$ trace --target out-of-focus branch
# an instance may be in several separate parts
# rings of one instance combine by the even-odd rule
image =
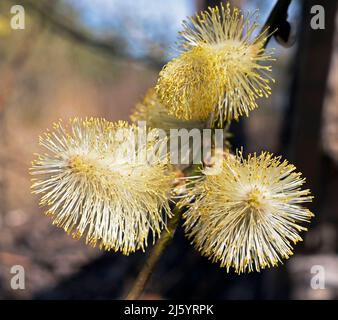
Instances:
[[[94,37],[68,22],[66,22],[66,18],[55,12],[55,10],[47,10],[43,5],[39,5],[32,1],[26,0],[24,4],[26,9],[31,10],[32,13],[36,14],[45,22],[49,24],[53,31],[64,35],[81,44],[101,51],[111,56],[131,61],[141,62],[155,68],[161,68],[165,62],[159,56],[151,55],[139,58],[129,56],[126,52],[125,46],[120,38],[113,39],[109,41],[105,40],[101,40]]]
[[[270,33],[266,41],[265,45],[267,45],[272,36],[276,37],[279,43],[283,44],[287,42],[290,34],[290,26],[287,20],[287,12],[292,0],[278,0],[271,12],[269,16],[262,29],[262,31],[269,27]]]

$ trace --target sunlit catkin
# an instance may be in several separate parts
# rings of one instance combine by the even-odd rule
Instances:
[[[171,114],[183,119],[207,119],[212,111],[220,122],[236,119],[243,115],[248,115],[250,110],[257,108],[257,99],[261,97],[267,97],[271,94],[270,82],[273,81],[270,75],[271,68],[269,64],[273,59],[271,50],[265,50],[264,45],[268,35],[267,29],[257,36],[253,35],[257,29],[257,12],[245,15],[237,8],[231,9],[229,3],[225,7],[222,5],[206,10],[184,22],[180,45],[182,49],[182,53],[166,65],[161,72],[156,88],[160,100],[168,109]]]
[[[303,203],[311,201],[310,191],[300,189],[306,179],[301,178],[301,174],[294,172],[296,168],[285,160],[281,161],[280,157],[275,157],[271,154],[264,152],[258,156],[254,154],[245,159],[240,152],[235,156],[228,154],[225,158],[220,171],[215,175],[208,175],[192,189],[193,199],[188,210],[184,215],[185,221],[185,230],[195,246],[203,255],[218,263],[229,271],[232,267],[236,273],[243,273],[275,266],[292,255],[293,245],[302,240],[299,233],[306,229],[301,223],[308,222],[313,215],[310,211],[303,207]]]
[[[131,116],[130,117],[133,123],[137,123],[139,121],[145,121],[147,126],[151,128],[157,128],[165,130],[166,134],[170,133],[170,129],[181,129],[179,128],[192,129],[196,128],[198,129],[202,129],[207,126],[205,121],[189,121],[177,118],[176,116],[169,114],[167,109],[160,102],[154,89],[155,88],[150,88],[147,92],[143,100],[137,104]]]
[[[170,213],[169,204],[170,189],[174,176],[169,169],[165,160],[158,152],[161,141],[148,142],[144,144],[139,143],[137,139],[140,128],[123,122],[113,123],[102,119],[92,118],[90,119],[72,119],[66,127],[60,122],[54,125],[53,131],[49,131],[40,137],[40,145],[48,150],[48,154],[38,155],[36,160],[32,163],[31,174],[35,177],[32,187],[33,193],[41,195],[40,204],[46,208],[46,214],[53,216],[53,223],[77,238],[85,236],[87,243],[93,245],[99,244],[102,249],[120,251],[126,254],[146,247],[148,236],[152,235],[154,239],[161,231]],[[151,160],[143,156],[151,154]]]

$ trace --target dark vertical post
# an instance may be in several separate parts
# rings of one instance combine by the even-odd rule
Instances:
[[[328,73],[331,59],[337,4],[337,0],[328,1],[308,0],[302,2],[302,19],[294,77],[290,98],[289,110],[285,117],[285,122],[290,133],[288,138],[284,139],[284,148],[288,150],[289,158],[307,178],[307,185],[313,192],[316,197],[320,192],[321,168],[321,156],[322,158],[320,143],[321,125],[323,105],[326,93]],[[312,29],[310,23],[313,16],[311,13],[312,6],[321,4],[325,9],[325,30],[320,29],[316,30]]]

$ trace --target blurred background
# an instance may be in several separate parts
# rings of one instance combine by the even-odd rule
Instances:
[[[168,1],[146,0],[87,0],[19,1],[1,0],[0,5],[0,299],[120,299],[129,289],[147,255],[139,252],[128,257],[91,248],[69,237],[61,230],[51,225],[50,218],[44,216],[35,196],[30,194],[30,179],[28,171],[34,152],[38,151],[38,135],[59,118],[98,116],[113,120],[127,120],[133,107],[156,82],[159,71],[165,62],[176,54],[175,43],[181,22],[185,17],[220,1],[200,0],[174,0]],[[276,80],[271,98],[260,101],[261,107],[231,127],[235,135],[231,141],[233,147],[244,146],[247,152],[266,150],[285,156],[299,168],[307,178],[307,187],[312,189],[315,199],[310,208],[317,214],[303,243],[296,246],[294,257],[278,268],[240,276],[229,274],[198,254],[184,237],[182,230],[178,230],[172,244],[165,253],[142,298],[151,299],[193,298],[240,299],[338,299],[338,263],[337,248],[338,212],[338,56],[337,1],[293,0],[289,8],[290,38],[282,46],[272,38],[268,47],[275,47],[277,60],[273,68],[273,75]],[[276,1],[266,0],[231,0],[231,3],[245,10],[260,8],[260,23],[264,24]],[[325,9],[325,30],[314,30],[310,27],[311,7],[322,2]],[[14,30],[10,28],[11,6],[21,3],[25,10],[25,30]],[[24,290],[13,290],[9,284],[13,276],[10,272],[12,265],[21,265],[25,268],[26,281]],[[310,285],[318,270],[317,265],[324,270],[325,288],[315,289]]]

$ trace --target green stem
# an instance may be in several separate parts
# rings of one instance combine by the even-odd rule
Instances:
[[[181,217],[181,211],[177,206],[173,211],[173,216],[168,222],[167,229],[163,232],[147,258],[131,289],[126,297],[126,300],[135,300],[139,298],[144,290],[148,281],[150,278],[156,265],[163,253],[170,243],[173,237],[178,224]]]

